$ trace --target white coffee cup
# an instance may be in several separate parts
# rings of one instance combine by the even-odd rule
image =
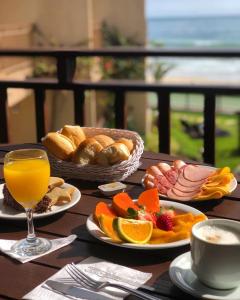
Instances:
[[[240,282],[240,222],[225,219],[211,219],[195,224],[192,229],[191,244],[192,270],[201,282],[212,288],[219,289],[230,289],[239,286]],[[210,227],[210,237],[206,232]],[[224,239],[222,241],[218,239],[219,236]],[[217,234],[211,237],[212,232]]]

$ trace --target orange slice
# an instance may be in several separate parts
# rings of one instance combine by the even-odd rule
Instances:
[[[99,222],[100,226],[104,233],[114,241],[117,242],[122,242],[122,241],[119,237],[117,233],[114,229],[113,226],[113,222],[114,218],[110,216],[102,214],[99,217]]]
[[[114,218],[114,223],[113,227],[116,228],[117,231],[120,238],[130,243],[143,244],[147,243],[150,239],[152,234],[153,227],[153,223],[150,221],[140,220],[130,219],[126,219],[119,217],[115,219]]]

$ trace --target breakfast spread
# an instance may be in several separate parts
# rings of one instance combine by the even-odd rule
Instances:
[[[74,187],[64,188],[61,186],[65,183],[63,179],[58,177],[50,177],[49,181],[48,190],[48,191],[40,202],[38,202],[34,209],[35,214],[36,213],[41,213],[45,212],[50,211],[52,206],[55,205],[63,205],[70,202],[71,200],[71,196],[74,191]],[[3,205],[11,207],[19,211],[24,211],[24,208],[16,201],[15,200],[10,193],[6,185],[7,184],[4,184],[3,191]]]
[[[196,223],[205,220],[206,216],[202,214],[195,215],[189,212],[187,213],[182,213],[170,207],[161,207],[161,203],[159,199],[157,187],[144,191],[135,202],[127,193],[124,192],[116,194],[113,198],[111,206],[104,202],[97,202],[93,216],[94,220],[104,234],[114,242],[121,243],[152,244],[158,244],[169,243],[180,240],[188,239],[190,236],[191,228]]]
[[[187,164],[181,160],[175,160],[172,165],[162,162],[159,163],[148,168],[144,177],[143,182],[146,189],[148,189],[156,187],[160,194],[171,199],[175,199],[181,201],[198,200],[219,199],[230,193],[230,183],[234,177],[229,168],[227,167],[216,169],[206,166]]]
[[[74,126],[66,125],[58,132],[49,132],[42,140],[43,145],[47,148],[50,153],[59,159],[66,161],[71,161],[80,165],[91,165],[95,164],[103,166],[109,166],[122,162],[120,161],[128,160],[134,147],[133,140],[122,137],[116,140],[107,135],[99,134],[92,136],[85,136],[84,129],[79,126]]]

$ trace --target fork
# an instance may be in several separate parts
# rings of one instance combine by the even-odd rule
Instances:
[[[162,300],[138,290],[133,289],[119,284],[111,283],[107,281],[104,281],[96,280],[82,272],[80,269],[78,269],[74,263],[73,263],[66,265],[66,270],[71,277],[73,279],[78,283],[80,283],[82,287],[86,288],[91,290],[98,291],[102,289],[107,286],[116,288],[127,292],[140,298],[140,299],[151,300]]]

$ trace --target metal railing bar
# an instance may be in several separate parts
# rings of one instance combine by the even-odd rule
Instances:
[[[37,48],[25,49],[27,48],[19,49],[0,49],[0,56],[43,56],[56,57],[66,56],[70,57],[85,56],[103,56],[126,57],[157,57],[196,57],[229,58],[240,57],[240,49],[228,48],[215,49],[197,48],[193,49],[185,48],[157,48],[133,47],[125,48],[127,47],[110,47],[108,48],[93,49],[83,48],[78,49],[62,48],[43,48],[41,49]]]
[[[170,139],[171,135],[170,134],[170,93],[165,91],[160,91],[157,93],[158,101],[158,113],[159,111],[158,120],[158,126],[159,152],[170,154]]]
[[[114,105],[115,111],[115,127],[119,129],[123,129],[126,128],[126,107],[125,94],[123,90],[116,90],[115,93],[115,101]]]
[[[44,110],[45,98],[45,91],[46,90],[42,89],[37,88],[39,89],[34,89],[35,97],[35,109],[36,125],[37,141],[40,142],[42,137],[45,136],[46,131],[45,130],[45,114]]]
[[[61,82],[72,82],[72,81],[74,77],[76,65],[76,61],[75,57],[67,56],[59,56],[57,59],[57,77],[60,83]]]
[[[118,89],[122,89],[125,91],[141,91],[158,92],[159,90],[174,93],[194,93],[203,94],[207,92],[213,93],[217,95],[240,95],[240,86],[232,85],[231,86],[227,85],[205,85],[199,84],[197,85],[176,84],[154,83],[149,83],[142,81],[135,81],[115,80],[101,81],[97,82],[87,81],[83,81],[63,82],[59,83],[57,79],[35,78],[37,79],[27,79],[23,81],[18,81],[0,80],[0,88],[23,88],[30,89],[34,88],[55,89],[63,89],[72,90],[76,88],[81,88],[85,90],[109,90],[113,91]]]
[[[85,97],[85,93],[84,89],[81,89],[79,88],[74,90],[74,116],[75,124],[79,124],[80,126],[84,126],[85,123],[84,110]]]
[[[203,142],[204,144],[203,159],[205,163],[208,163],[214,165],[215,163],[215,118],[216,102],[216,98],[214,94],[210,93],[206,93],[204,96],[204,138]]]
[[[8,125],[7,116],[7,88],[0,88],[0,110],[1,114],[0,121],[0,143],[7,143],[9,139],[8,138],[8,128],[7,123]]]

